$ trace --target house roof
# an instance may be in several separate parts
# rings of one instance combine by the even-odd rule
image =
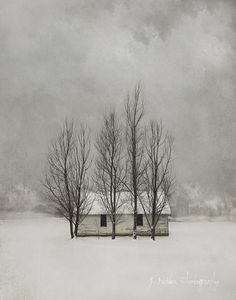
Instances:
[[[101,214],[105,214],[107,213],[103,205],[100,197],[98,193],[91,192],[89,197],[91,197],[90,199],[93,201],[93,205],[91,210],[89,214],[92,215]],[[120,196],[120,201],[124,203],[117,213],[126,214],[132,214],[133,212],[133,208],[132,208],[130,199],[131,195],[129,192],[122,192]],[[168,201],[167,201],[163,209],[161,214],[164,215],[171,215],[171,211],[170,206]],[[138,213],[144,213],[143,209],[139,201],[138,203]],[[147,201],[147,196],[144,196],[147,194],[142,194],[142,199],[144,202]]]

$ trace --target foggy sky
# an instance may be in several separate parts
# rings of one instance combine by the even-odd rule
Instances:
[[[2,191],[20,182],[35,189],[39,185],[38,180],[44,164],[48,143],[65,117],[73,117],[87,122],[92,129],[98,127],[102,112],[115,103],[121,112],[126,94],[140,80],[142,87],[142,96],[146,104],[146,116],[160,119],[172,133],[175,139],[175,170],[178,183],[194,182],[204,186],[218,194],[235,195],[236,189],[236,90],[235,86],[236,78],[236,1],[120,1],[36,0],[0,0],[0,177],[0,187]]]

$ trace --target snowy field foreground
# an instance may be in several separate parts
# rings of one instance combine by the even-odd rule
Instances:
[[[68,238],[68,224],[59,218],[36,216],[23,218],[0,220],[0,299],[38,299],[42,300],[53,299],[77,299],[81,300],[92,299],[112,300],[141,299],[182,299],[220,299],[225,300],[236,299],[236,224],[228,222],[174,222],[170,224],[170,237],[159,237],[155,243],[148,238],[139,238],[136,242],[129,238],[118,238],[114,242],[109,238],[80,238],[72,240]]]

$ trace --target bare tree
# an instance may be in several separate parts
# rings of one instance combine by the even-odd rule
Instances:
[[[170,197],[171,193],[171,189],[173,185],[173,180],[171,176],[171,160],[172,154],[173,138],[167,133],[164,134],[163,129],[162,122],[158,123],[157,121],[151,121],[148,130],[146,134],[146,149],[147,159],[145,173],[145,188],[147,199],[143,199],[141,196],[141,204],[143,208],[148,224],[151,230],[151,238],[155,241],[155,230],[161,214],[166,204]]]
[[[54,203],[60,214],[68,220],[70,225],[70,237],[78,236],[78,228],[80,224],[90,211],[92,204],[92,200],[89,196],[89,186],[88,169],[90,165],[89,155],[90,153],[90,136],[87,128],[81,125],[78,131],[76,129],[73,121],[70,122],[66,121],[58,135],[54,141],[52,141],[49,151],[47,163],[47,169],[43,183],[43,184],[46,189],[49,199]]]
[[[47,163],[47,171],[44,178],[43,183],[44,187],[46,188],[49,199],[55,204],[60,214],[64,216],[69,222],[70,226],[70,235],[72,239],[74,236],[73,224],[74,208],[74,203],[71,194],[70,186],[71,158],[75,146],[74,135],[74,126],[73,122],[64,121],[65,122],[61,130],[55,140],[51,143],[48,156]]]
[[[124,203],[121,195],[123,188],[123,184],[126,174],[125,167],[123,163],[123,153],[122,132],[121,127],[117,118],[115,111],[111,111],[109,114],[104,116],[103,123],[101,130],[97,138],[96,143],[97,154],[96,165],[95,181],[96,187],[103,205],[112,222],[112,239],[115,239],[116,233],[116,225],[118,221],[118,217],[117,215],[118,211],[121,212],[121,208]]]
[[[144,155],[144,129],[142,126],[142,121],[144,114],[144,107],[140,97],[140,85],[137,85],[134,90],[133,99],[131,100],[128,94],[125,107],[126,117],[126,137],[128,157],[127,166],[128,164],[128,170],[129,180],[126,187],[132,195],[131,199],[131,203],[133,207],[133,212],[134,216],[133,223],[133,238],[136,239],[137,225],[137,210],[138,200],[140,195],[142,191],[143,179],[144,170],[145,170],[143,155]]]
[[[88,173],[89,168],[91,164],[90,155],[90,134],[88,129],[82,123],[79,128],[78,132],[75,137],[75,144],[72,151],[72,155],[70,163],[70,182],[71,194],[73,201],[75,209],[74,214],[74,233],[77,238],[78,232],[79,225],[84,219],[90,211],[93,203],[93,199],[91,198],[89,193],[90,185]]]

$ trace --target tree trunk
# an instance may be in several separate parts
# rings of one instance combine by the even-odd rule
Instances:
[[[116,216],[115,212],[113,212],[112,217],[112,239],[115,239],[116,235]]]
[[[74,237],[73,224],[72,220],[70,220],[70,231],[71,239],[75,238]]]
[[[152,218],[151,223],[152,221],[151,225],[152,223],[151,230],[151,239],[155,240],[155,224],[154,226],[155,222],[156,218],[155,219],[156,211],[156,200],[154,200],[152,210]]]
[[[116,225],[114,221],[113,220],[112,227],[112,239],[115,239],[116,235]]]
[[[133,232],[133,239],[137,239],[137,199],[135,199],[134,206],[134,217]]]
[[[155,240],[155,228],[156,227],[152,226],[151,231],[151,239]]]
[[[77,207],[76,216],[75,224],[74,233],[77,238],[78,237],[78,233],[79,221],[79,210]]]
[[[75,237],[78,237],[78,222],[76,222],[75,225],[74,229],[74,233]]]

